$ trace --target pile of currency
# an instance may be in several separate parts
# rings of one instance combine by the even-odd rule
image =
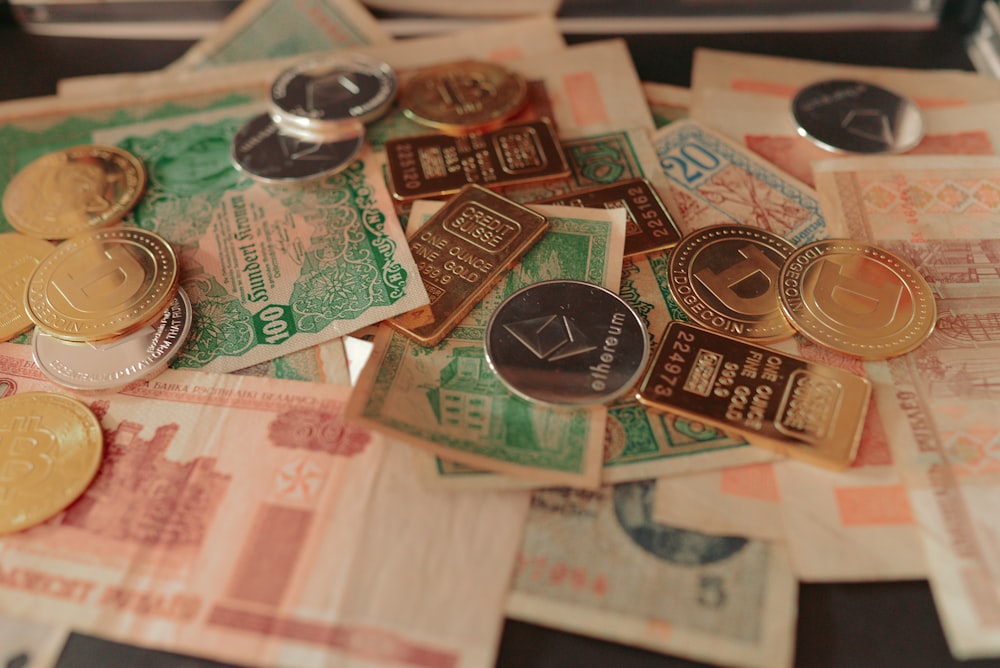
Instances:
[[[0,606],[13,618],[0,622],[44,666],[71,629],[143,646],[255,666],[493,666],[505,617],[719,665],[789,667],[794,659],[798,583],[928,579],[952,651],[957,657],[1000,656],[1000,575],[996,571],[996,366],[1000,312],[995,221],[1000,208],[1000,137],[994,136],[1000,83],[967,73],[871,68],[698,50],[690,90],[639,81],[625,42],[615,39],[568,46],[550,17],[495,23],[465,31],[394,42],[354,0],[325,0],[301,9],[267,0],[248,0],[213,34],[163,71],[65,80],[57,97],[0,104],[4,216],[0,244],[17,261],[0,273],[5,343],[0,348],[0,532]],[[48,160],[89,168],[114,154],[140,171],[102,171],[105,185],[47,167],[35,185],[23,185]],[[33,219],[55,221],[59,234],[28,231]]]

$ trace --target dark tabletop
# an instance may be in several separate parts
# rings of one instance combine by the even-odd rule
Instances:
[[[795,665],[801,667],[843,668],[884,667],[926,668],[1000,666],[1000,660],[957,662],[950,656],[926,581],[868,584],[803,584],[800,589]],[[698,46],[847,63],[918,68],[973,69],[966,52],[964,35],[970,28],[970,17],[963,14],[945,22],[940,29],[925,32],[795,33],[625,35],[641,80],[688,86],[694,49]],[[13,24],[3,24],[0,6],[0,100],[54,94],[57,80],[71,76],[157,69],[178,58],[191,46],[191,42],[50,37],[26,34]],[[706,665],[509,620],[505,625],[496,668],[680,668]],[[130,647],[73,633],[59,661],[60,668],[138,666],[146,668],[204,668],[223,664]],[[608,35],[566,35],[570,43],[598,39]],[[17,666],[0,651],[0,660]]]

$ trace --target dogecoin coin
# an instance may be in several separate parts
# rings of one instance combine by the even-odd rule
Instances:
[[[103,436],[100,424],[92,412],[82,403],[68,396],[44,392],[30,392],[0,399],[0,489],[0,534],[15,532],[34,526],[56,515],[81,495],[96,475],[103,450]]]
[[[140,160],[127,151],[113,146],[81,145],[50,153],[33,161],[17,173],[8,186],[3,199],[3,211],[13,227],[24,234],[41,239],[65,239],[88,230],[106,227],[120,221],[135,205],[143,194],[146,182],[146,172]]]
[[[234,136],[231,152],[231,160],[238,169],[259,181],[270,183],[293,183],[317,179],[334,174],[344,169],[357,157],[364,145],[365,133],[364,126],[357,120],[344,121],[339,137],[297,135],[283,132],[268,114],[262,114],[247,122]]]
[[[29,277],[41,262],[55,247],[49,242],[16,233],[0,234],[0,257],[4,258],[4,266],[0,270],[0,341],[6,341],[31,328],[32,324],[25,311],[25,294]]]
[[[529,400],[557,406],[581,406],[607,403],[628,392],[634,385],[645,367],[650,349],[647,331],[641,319],[629,305],[617,295],[603,287],[579,281],[555,280],[536,283],[514,293],[500,304],[488,322],[485,337],[486,358],[492,369],[511,391]]]
[[[672,294],[683,312],[696,323],[711,330],[737,337],[764,342],[780,340],[794,335],[794,330],[783,314],[778,301],[778,273],[785,259],[795,247],[777,235],[754,227],[737,225],[718,225],[697,230],[681,239],[670,255],[668,278]]]
[[[29,279],[25,300],[28,317],[43,331],[53,336],[70,341],[93,342],[118,338],[143,327],[160,316],[174,297],[179,277],[177,260],[169,242],[152,232],[130,227],[115,227],[82,234],[65,241],[41,262]]]
[[[460,134],[497,128],[526,105],[528,97],[528,86],[523,76],[498,64],[475,60],[466,60],[423,69],[412,75],[405,85],[400,95],[400,106],[407,117],[416,122],[450,134]]]
[[[336,54],[331,56],[307,59],[291,67],[276,78],[271,88],[271,115],[283,130],[293,129],[312,135],[326,135],[340,132],[344,121],[356,120],[365,123],[375,120],[388,110],[396,96],[397,80],[392,68],[386,63],[358,55],[351,57]]]
[[[33,357],[40,370],[52,381],[67,388],[85,391],[100,391],[117,390],[139,380],[147,379],[163,371],[182,349],[190,331],[192,320],[191,304],[184,289],[179,288],[173,300],[157,321],[138,331],[109,343],[99,344],[82,344],[63,341],[36,329],[32,339]]]
[[[792,252],[779,272],[779,298],[782,310],[796,329],[807,338],[830,349],[865,359],[887,359],[913,350],[931,335],[936,321],[936,306],[933,293],[924,278],[904,260],[896,255],[871,244],[843,239],[833,239],[810,243]]]
[[[792,111],[798,133],[826,150],[867,154],[904,152],[916,146],[923,136],[923,121],[919,108],[911,101],[896,93],[871,83],[851,80],[824,80],[802,88],[792,100]]]

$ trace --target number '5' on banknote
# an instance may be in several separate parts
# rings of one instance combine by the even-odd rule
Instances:
[[[653,143],[664,175],[669,179],[684,233],[716,224],[747,224],[775,233],[797,246],[827,237],[827,225],[822,215],[815,191],[749,151],[694,121],[677,121],[653,134]]]

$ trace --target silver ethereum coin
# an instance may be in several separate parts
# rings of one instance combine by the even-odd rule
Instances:
[[[333,55],[303,60],[287,69],[274,80],[271,89],[271,115],[282,129],[321,135],[337,131],[343,122],[354,120],[364,123],[377,119],[387,111],[396,97],[398,86],[396,75],[387,63],[359,55],[351,57]]]
[[[335,136],[315,136],[288,133],[281,130],[267,113],[251,118],[234,136],[231,149],[231,160],[236,167],[259,181],[274,183],[301,182],[320,178],[342,171],[358,156],[364,146],[365,134],[364,127],[359,121],[351,121],[342,125],[342,132]]]
[[[567,280],[554,280],[533,284],[513,294],[500,304],[488,322],[485,337],[485,355],[490,366],[505,385],[514,393],[529,400],[556,406],[575,407],[608,403],[630,391],[644,370],[650,353],[648,334],[642,320],[626,302],[609,290],[586,282]]]
[[[799,134],[829,151],[868,154],[904,152],[916,146],[923,137],[923,122],[920,110],[912,101],[887,89],[866,82],[851,80],[825,80],[808,85],[799,91],[792,101],[792,112]]]
[[[189,335],[193,319],[191,303],[185,291],[178,287],[175,297],[159,319],[143,329],[109,343],[93,344],[66,341],[44,333],[37,327],[34,332],[32,342],[33,357],[40,370],[53,382],[69,389],[85,391],[108,391],[120,389],[134,382],[152,377],[165,369],[183,347]]]

